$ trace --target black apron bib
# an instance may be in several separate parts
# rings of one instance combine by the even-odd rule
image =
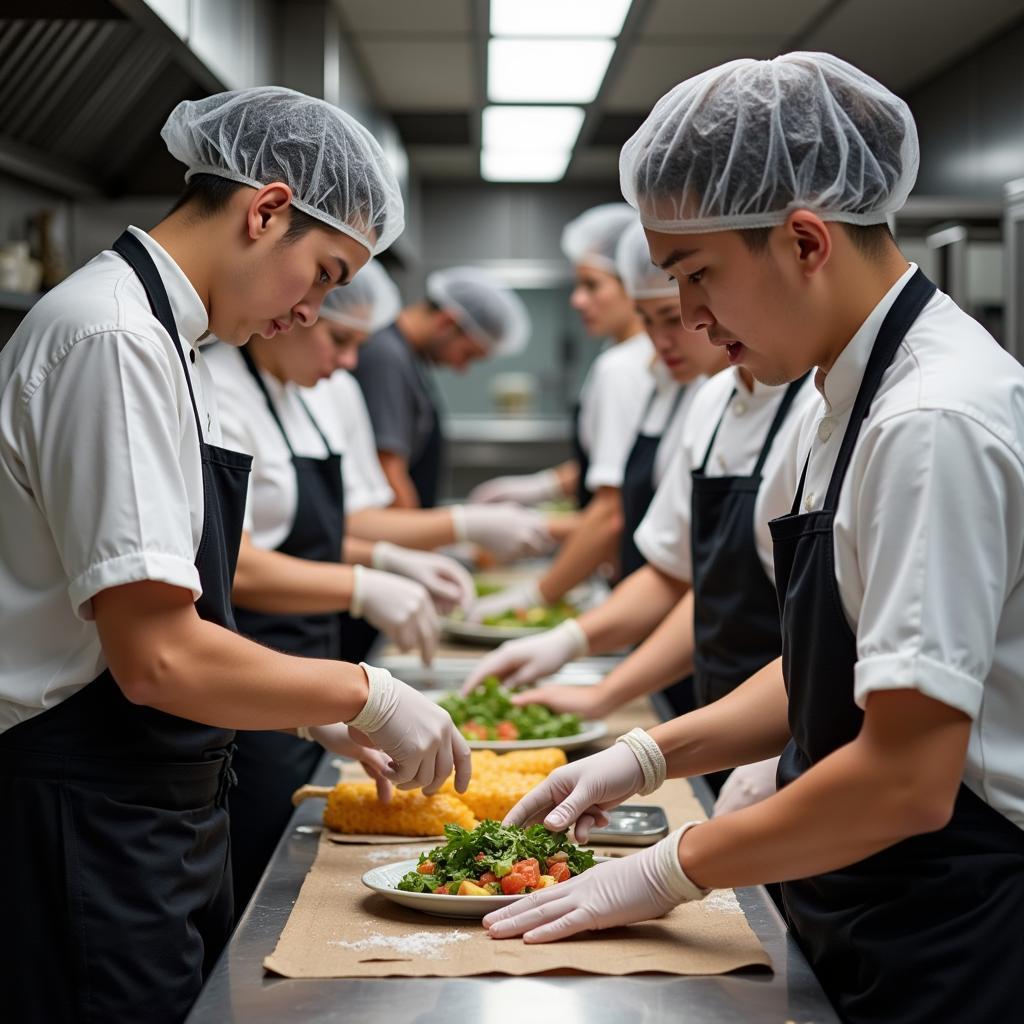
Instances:
[[[782,884],[787,917],[820,981],[844,1020],[858,1024],[999,1024],[1024,1019],[1024,832],[961,784],[950,823],[938,831],[905,840],[845,869]],[[860,429],[885,373],[905,335],[936,290],[919,270],[904,288],[884,320],[874,344],[821,511],[799,515],[807,464],[790,514],[771,523],[782,624],[782,650],[792,738],[781,758],[777,779],[781,788],[858,734],[864,716],[853,700],[857,641],[844,616],[833,561],[833,523],[837,502]]]
[[[579,474],[576,489],[576,501],[579,510],[583,510],[591,501],[593,494],[586,486],[585,482],[589,466],[589,456],[582,443],[580,432],[581,403],[577,401],[573,407],[572,418],[572,435],[571,442],[572,454],[579,468]]]
[[[694,682],[696,705],[701,708],[725,695],[780,655],[781,643],[778,604],[775,588],[765,573],[756,546],[754,526],[755,506],[762,479],[763,467],[777,435],[805,378],[790,383],[780,402],[750,476],[708,476],[705,470],[719,430],[736,392],[732,391],[710,440],[701,465],[691,473],[691,551],[694,597]],[[717,795],[729,771],[706,774],[705,778]]]
[[[203,725],[127,701],[108,669],[64,702],[0,734],[0,809],[6,833],[0,845],[0,876],[9,887],[0,956],[18,968],[8,972],[3,997],[10,1021],[83,1022],[139,1021],[175,1023],[183,1020],[229,934],[232,914],[226,795],[231,782],[232,731]],[[241,534],[250,457],[205,443],[191,381],[167,295],[151,256],[133,235],[126,231],[113,247],[133,268],[145,287],[152,310],[170,336],[188,385],[201,449],[204,498],[203,530],[195,561],[203,590],[195,608],[203,619],[234,630],[229,594]]]
[[[236,915],[242,914],[292,814],[291,793],[309,780],[323,753],[321,746],[278,731],[248,731],[238,733],[235,763],[239,784],[230,795],[232,861]],[[296,482],[296,509],[290,532],[275,550],[287,555],[316,562],[340,562],[344,531],[344,496],[341,456],[334,452],[308,407],[302,404],[328,455],[320,458],[296,455],[269,393],[249,351],[241,349],[245,364],[263,395],[268,408],[289,451]],[[328,659],[338,657],[341,622],[337,613],[276,615],[253,612],[236,606],[235,613],[239,631],[252,639],[289,654]]]
[[[424,446],[417,456],[410,462],[409,475],[418,493],[421,507],[432,508],[436,506],[438,500],[444,461],[445,440],[441,424],[437,394],[426,373],[419,365],[419,357],[416,357],[417,367],[425,393],[430,401],[432,415],[431,422]]]

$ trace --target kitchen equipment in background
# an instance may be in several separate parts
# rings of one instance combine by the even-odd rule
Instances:
[[[523,415],[533,411],[538,389],[538,381],[535,374],[527,372],[504,372],[493,375],[490,385],[491,395],[498,412],[504,415]]]
[[[43,276],[43,264],[38,260],[32,258],[28,241],[14,241],[0,247],[0,290],[22,293],[36,293],[41,287]]]
[[[51,288],[62,281],[68,274],[68,264],[54,238],[54,227],[55,211],[51,209],[41,209],[29,219],[32,254],[41,265],[41,286],[45,289]],[[38,290],[38,285],[33,290]]]

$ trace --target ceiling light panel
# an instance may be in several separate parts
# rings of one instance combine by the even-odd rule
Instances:
[[[495,151],[484,149],[481,154],[481,174],[484,179],[490,181],[558,181],[564,176],[569,162],[570,152],[517,152]]]
[[[542,40],[530,39],[490,39],[488,46],[488,98],[493,103],[590,103],[596,98],[615,47],[614,41],[603,39]]]
[[[594,37],[611,38],[619,34],[632,0],[491,0],[490,31],[493,36],[572,37]]]
[[[574,145],[584,119],[584,109],[572,106],[488,106],[482,112],[482,145],[484,149],[522,152],[543,150],[554,151],[570,150]]]

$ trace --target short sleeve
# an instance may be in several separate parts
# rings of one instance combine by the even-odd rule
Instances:
[[[690,525],[691,491],[691,470],[685,447],[681,446],[674,455],[645,515],[634,535],[635,544],[647,562],[668,575],[687,583],[692,582],[692,567]]]
[[[181,446],[186,433],[179,412],[176,378],[165,347],[153,340],[125,332],[110,332],[79,340],[29,399],[26,408],[26,449],[35,451],[33,486],[69,580],[68,597],[77,616],[92,619],[91,599],[99,592],[122,584],[150,580],[190,589],[196,599],[202,594],[195,558],[189,497],[181,461]]]
[[[374,444],[373,430],[363,397],[358,387],[353,384],[350,388],[346,388],[344,398],[345,436],[344,480],[346,513],[352,514],[366,508],[382,508],[391,505],[394,500],[394,494],[383,472]]]
[[[415,421],[416,401],[412,367],[394,357],[383,337],[363,348],[355,375],[362,391],[373,429],[377,449],[393,453],[407,460],[411,459],[415,447],[416,437]]]
[[[621,487],[624,479],[625,466],[636,438],[653,383],[647,372],[636,373],[621,365],[622,360],[610,360],[600,357],[592,369],[592,376],[585,391],[581,416],[588,440],[588,468],[585,483],[590,492],[602,487]],[[604,355],[619,355],[614,349]]]
[[[855,698],[862,707],[870,693],[881,690],[914,689],[976,718],[981,708],[984,681],[990,672],[1003,605],[1020,571],[1024,530],[1024,485],[1020,460],[1005,443],[968,416],[939,410],[906,414],[882,422],[863,440],[846,482],[856,482],[855,514],[849,537],[842,533],[837,520],[835,544],[855,544],[858,579],[851,582],[862,591],[856,631],[858,660],[855,671]]]

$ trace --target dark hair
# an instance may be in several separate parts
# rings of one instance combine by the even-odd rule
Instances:
[[[887,223],[868,225],[859,225],[843,222],[838,222],[857,249],[865,256],[872,259],[880,258],[889,244],[896,244]],[[767,249],[771,227],[740,229],[739,233],[750,252],[760,253]]]
[[[171,214],[188,207],[192,208],[197,218],[204,219],[211,217],[224,210],[236,193],[247,185],[217,175],[202,173],[191,176],[184,190],[170,210]],[[298,240],[315,227],[324,226],[321,222],[293,206],[289,207],[289,225],[280,244],[289,244]]]

